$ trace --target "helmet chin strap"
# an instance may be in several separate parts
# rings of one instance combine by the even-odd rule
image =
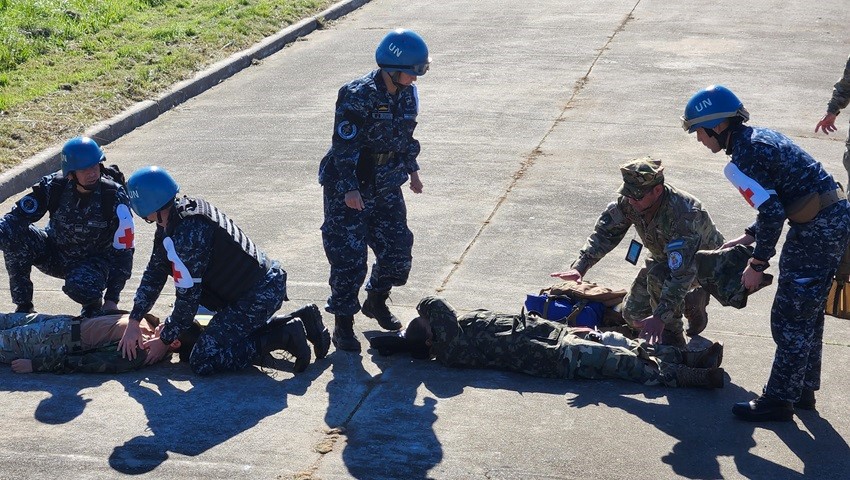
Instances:
[[[720,147],[728,152],[728,148],[729,138],[732,131],[731,125],[718,134],[713,128],[705,128],[705,133],[710,137],[717,140]]]
[[[397,71],[396,71],[388,73],[392,82],[397,89],[397,93],[401,92],[408,87],[408,85],[404,85],[398,82],[401,72]]]
[[[85,185],[80,182],[79,181],[77,177],[76,172],[72,172],[72,176],[75,183],[78,186],[87,192],[92,192],[95,190],[97,183],[95,182],[93,186],[89,187]]]

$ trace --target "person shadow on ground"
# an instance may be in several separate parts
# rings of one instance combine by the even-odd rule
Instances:
[[[333,378],[327,385],[329,401],[325,420],[333,434],[345,436],[342,459],[350,475],[359,480],[403,479],[410,480],[423,480],[428,478],[428,471],[442,460],[442,447],[433,430],[436,400],[427,396],[418,402],[419,381],[393,367],[396,360],[411,360],[406,356],[388,358],[375,356],[371,359],[381,371],[373,376],[363,366],[364,356],[346,352],[333,353]],[[368,348],[368,343],[364,342],[364,350]]]
[[[0,391],[15,392],[30,392],[43,391],[50,395],[40,401],[33,414],[35,420],[44,424],[53,425],[60,425],[68,423],[79,417],[84,411],[91,399],[84,399],[82,392],[88,389],[97,387],[113,378],[103,375],[81,374],[68,374],[62,376],[61,381],[54,374],[16,374],[8,370],[0,374]]]
[[[322,364],[311,364],[305,371],[293,377],[286,361],[279,360],[274,368],[248,368],[239,372],[219,373],[206,377],[199,377],[191,373],[187,364],[171,363],[140,378],[119,377],[125,391],[143,407],[147,421],[145,432],[115,447],[109,458],[109,465],[116,471],[127,474],[140,474],[150,472],[169,459],[169,452],[194,457],[256,426],[260,421],[286,409],[288,395],[303,395],[324,369]]]
[[[574,388],[570,405],[575,408],[584,408],[590,405],[603,405],[630,413],[677,440],[671,452],[660,459],[670,466],[673,473],[679,477],[697,479],[724,478],[718,458],[732,457],[739,475],[751,479],[837,478],[835,473],[850,471],[850,448],[827,420],[822,418],[814,411],[799,411],[794,422],[747,422],[736,419],[731,412],[731,405],[743,399],[755,398],[757,394],[728,382],[722,390],[675,389],[654,390],[657,395],[666,397],[667,404],[651,402],[629,396],[628,384],[623,388],[612,388],[603,384],[581,384],[583,388]],[[758,455],[753,450],[757,445],[755,437],[757,429],[771,430],[794,453],[803,465],[802,473]],[[639,386],[631,386],[634,391],[649,391]],[[801,430],[800,423],[808,430]]]

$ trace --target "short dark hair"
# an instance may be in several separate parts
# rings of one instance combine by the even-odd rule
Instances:
[[[418,321],[420,316],[409,322],[405,331],[404,336],[412,357],[419,359],[426,359],[430,358],[430,347],[427,343],[428,339],[428,333],[423,323]]]
[[[191,353],[202,331],[201,327],[196,323],[193,322],[190,326],[177,337],[181,344],[178,350],[179,360],[181,362],[188,362]]]

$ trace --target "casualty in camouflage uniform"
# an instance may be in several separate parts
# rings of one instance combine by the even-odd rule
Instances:
[[[826,134],[836,131],[835,121],[840,112],[850,104],[850,59],[849,57],[842,77],[834,86],[833,93],[827,106],[826,113],[816,126],[815,133],[820,129]],[[848,185],[850,185],[850,134],[848,134],[845,147],[845,152],[843,158],[843,164],[848,176]]]
[[[706,350],[686,352],[675,347],[662,345],[653,346],[612,333],[600,334],[587,328],[573,327],[543,319],[533,314],[523,315],[501,314],[486,310],[476,310],[459,318],[453,308],[443,298],[430,296],[423,299],[417,307],[419,317],[411,322],[401,335],[372,337],[370,345],[384,355],[407,350],[416,358],[435,358],[445,366],[465,368],[487,368],[513,371],[539,377],[573,379],[594,379],[613,378],[633,381],[646,385],[660,385],[670,387],[694,387],[719,388],[723,387],[722,345],[716,343]]]
[[[850,237],[850,207],[841,188],[823,166],[785,136],[769,129],[746,126],[749,114],[735,94],[723,86],[715,85],[699,91],[689,100],[682,118],[684,129],[690,133],[696,132],[698,141],[715,153],[722,151],[732,157],[724,170],[726,177],[757,212],[755,223],[748,227],[743,235],[729,242],[726,246],[755,244],[752,257],[742,275],[743,285],[751,292],[763,282],[763,273],[769,266],[786,219],[790,225],[779,261],[778,286],[771,313],[771,332],[777,347],[770,376],[762,395],[753,401],[737,403],[732,413],[746,420],[791,420],[795,408],[812,409],[816,406],[814,391],[820,388],[824,307],[833,276]]]
[[[147,364],[147,350],[139,349],[134,359],[124,358],[116,347],[129,321],[129,314],[119,313],[86,318],[63,315],[49,315],[30,313],[0,314],[0,363],[11,363],[13,370],[18,373],[39,372],[69,373],[74,372],[97,373],[120,373],[141,368]],[[145,341],[155,338],[156,318],[148,317],[141,321],[142,336]],[[181,345],[179,340],[170,345],[169,351],[177,351]]]
[[[581,280],[588,270],[618,245],[632,226],[650,253],[624,300],[622,314],[627,323],[642,330],[641,337],[651,341],[647,331],[662,329],[660,343],[681,347],[685,345],[682,316],[689,307],[689,335],[697,335],[704,329],[707,322],[705,307],[709,295],[698,287],[692,290],[696,277],[694,254],[699,250],[714,249],[723,245],[723,237],[700,202],[690,194],[665,183],[661,162],[646,157],[632,161],[620,167],[624,182],[618,192],[622,195],[603,212],[596,224],[594,232],[588,239],[569,271],[551,274],[565,280]],[[633,240],[633,247],[640,244]],[[638,254],[632,259],[637,262]]]
[[[116,309],[121,291],[131,274],[134,248],[134,225],[125,188],[111,176],[122,177],[115,167],[103,167],[105,156],[95,141],[86,137],[78,137],[67,141],[62,150],[62,171],[46,176],[32,188],[31,192],[17,201],[13,209],[0,220],[0,244],[9,276],[11,297],[17,312],[33,312],[33,284],[30,278],[33,265],[47,275],[66,280],[62,290],[74,301],[83,305],[82,314],[87,317],[97,314],[106,301],[106,309]],[[46,229],[37,228],[34,224],[46,214],[50,214]]]
[[[258,361],[261,356],[274,350],[285,350],[295,356],[296,371],[304,370],[311,359],[305,329],[313,341],[323,342],[325,337],[320,315],[309,322],[268,322],[286,298],[286,273],[277,262],[271,259],[225,214],[204,200],[185,196],[176,200],[179,186],[166,171],[158,167],[145,167],[133,173],[127,183],[133,209],[140,217],[157,224],[152,254],[136,293],[128,327],[120,343],[121,350],[131,358],[139,341],[138,320],[152,308],[170,275],[177,291],[172,312],[165,320],[160,334],[161,344],[151,350],[151,356],[161,355],[166,345],[174,341],[184,331],[192,327],[197,309],[202,306],[215,313],[193,348],[189,360],[191,368],[199,375],[208,375],[215,371],[238,370]],[[328,349],[326,345],[316,352],[324,356]]]
[[[695,256],[695,261],[697,265],[697,280],[701,287],[719,302],[722,306],[731,306],[738,309],[746,307],[750,293],[744,286],[741,277],[752,256],[753,247],[743,245],[736,245],[732,247],[710,250],[698,251]],[[773,280],[772,274],[764,274],[762,281],[756,291],[771,284]]]
[[[377,69],[345,85],[338,91],[332,145],[320,164],[318,178],[323,188],[324,222],[321,228],[324,248],[330,267],[329,284],[332,290],[325,309],[335,315],[334,343],[339,350],[361,351],[353,330],[354,315],[361,309],[358,295],[367,273],[367,247],[372,249],[375,259],[366,288],[367,297],[362,307],[363,315],[376,319],[381,327],[388,330],[398,330],[402,326],[386,305],[391,288],[407,283],[412,261],[413,234],[407,226],[406,206],[401,186],[410,179],[410,188],[415,194],[422,191],[417,160],[421,144],[413,137],[419,109],[417,87],[413,82],[428,70],[430,62],[427,46],[419,35],[410,30],[398,29],[386,35],[376,50]]]

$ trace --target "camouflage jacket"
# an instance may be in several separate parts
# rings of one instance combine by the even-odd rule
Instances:
[[[731,153],[731,159],[724,169],[724,174],[738,190],[750,206],[757,210],[756,222],[747,229],[757,239],[752,257],[767,261],[776,254],[775,248],[783,229],[787,208],[810,193],[822,193],[837,189],[837,184],[831,175],[825,171],[822,165],[783,134],[768,129],[756,127],[743,127],[732,133],[727,153]]]
[[[70,260],[97,257],[101,258],[110,265],[105,298],[117,302],[126,282],[131,275],[134,250],[134,227],[129,204],[129,198],[124,187],[103,176],[94,191],[84,199],[77,191],[74,183],[61,176],[60,172],[44,177],[32,187],[32,191],[17,201],[12,210],[3,218],[2,223],[33,224],[49,213],[49,220],[45,231],[65,257]],[[111,212],[105,212],[104,204],[111,206]]]
[[[121,373],[138,369],[144,367],[148,351],[137,348],[135,359],[131,360],[122,357],[121,352],[117,350],[118,341],[91,349],[83,351],[51,355],[32,359],[34,372],[71,373]]]
[[[849,57],[842,77],[835,85],[832,96],[827,107],[827,111],[836,115],[843,109],[847,107],[850,102],[850,59]]]
[[[443,365],[452,367],[491,368],[519,372],[540,377],[563,378],[569,374],[564,359],[564,345],[586,341],[571,334],[572,328],[531,315],[518,315],[498,314],[484,309],[471,312],[456,320],[450,316],[430,318],[433,336],[431,352]]]
[[[374,186],[379,191],[393,189],[406,182],[409,174],[419,170],[417,159],[421,144],[413,137],[419,108],[417,88],[415,84],[394,95],[389,93],[378,69],[343,86],[339,91],[336,106],[332,145],[320,164],[318,176],[319,183],[338,194],[360,189],[357,176],[358,163],[363,152],[382,154],[392,152],[394,156],[384,165],[376,165],[374,172]]]
[[[648,251],[651,261],[667,263],[671,273],[664,283],[659,303],[654,312],[655,316],[666,323],[673,320],[673,309],[682,302],[696,277],[696,266],[693,260],[697,250],[718,248],[725,241],[708,213],[697,199],[686,192],[665,184],[661,202],[654,215],[648,221],[631,207],[626,197],[621,196],[606,209],[597,221],[594,232],[588,239],[572,266],[583,274],[619,244],[633,225]]]
[[[192,322],[200,304],[203,287],[200,281],[209,264],[212,253],[213,238],[216,226],[199,218],[190,217],[170,224],[168,233],[158,225],[155,233],[152,254],[135,295],[131,318],[140,318],[154,306],[169,276],[173,278],[176,289],[176,296],[172,312],[167,318],[160,337],[164,343],[172,343]],[[165,239],[169,238],[174,252],[167,252]],[[172,256],[176,258],[177,265],[172,262]]]

